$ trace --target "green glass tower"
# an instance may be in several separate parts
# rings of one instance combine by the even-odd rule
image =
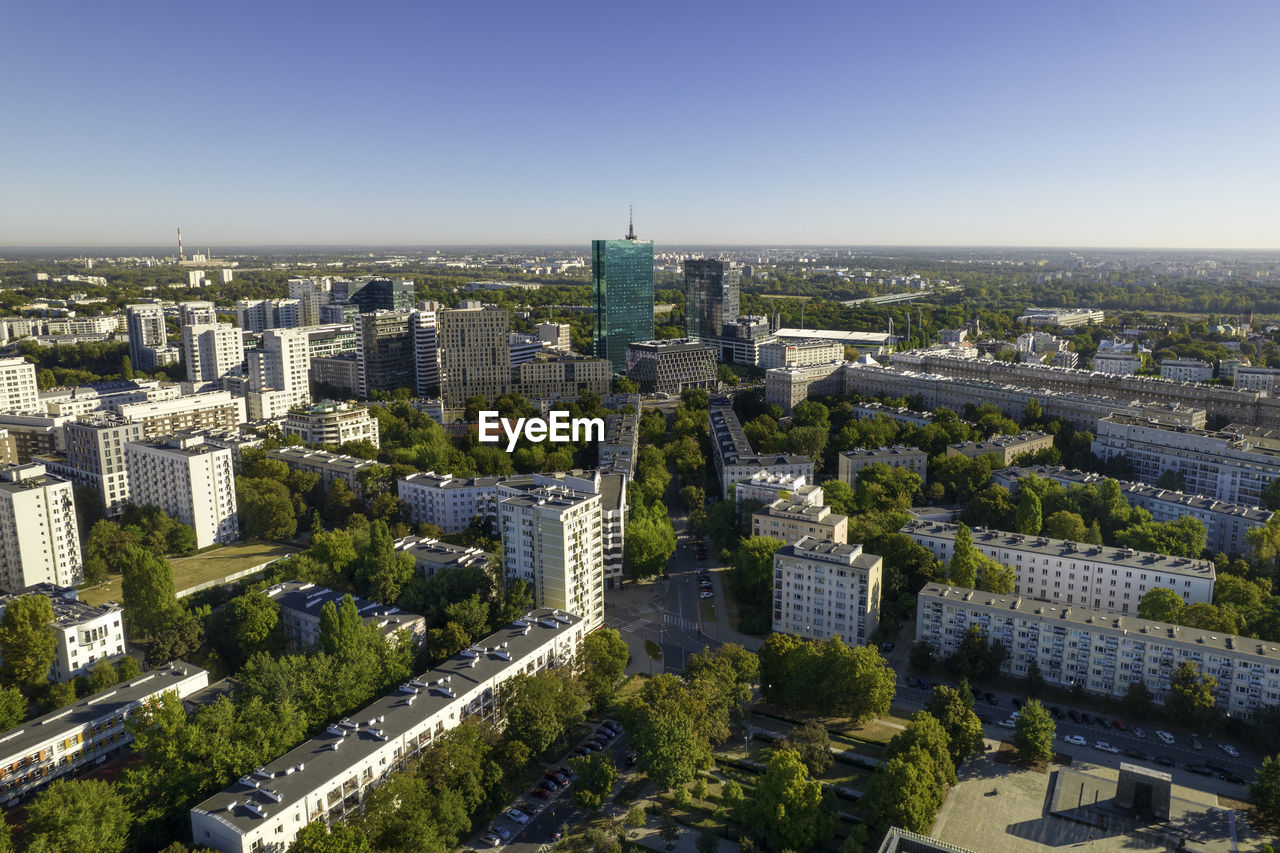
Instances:
[[[633,342],[653,340],[654,336],[654,305],[653,242],[637,240],[632,221],[626,238],[619,240],[595,240],[592,244],[592,264],[595,319],[593,338],[595,357],[609,359],[616,373],[625,373],[627,345]]]

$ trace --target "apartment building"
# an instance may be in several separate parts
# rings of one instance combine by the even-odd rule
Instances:
[[[605,434],[604,441],[597,443],[598,463],[601,470],[624,474],[628,477],[633,476],[638,454],[639,433],[638,428],[640,407],[637,400],[630,412],[605,416]]]
[[[308,344],[308,353],[311,358],[331,356],[342,354],[354,354],[357,346],[357,338],[354,324],[345,323],[341,324],[329,324],[305,327]]]
[[[1213,365],[1197,359],[1167,359],[1159,363],[1161,378],[1178,382],[1199,382],[1213,378]]]
[[[261,349],[246,351],[247,375],[247,415],[250,420],[276,420],[284,417],[291,408],[308,403],[310,399],[310,353],[308,332],[303,329],[272,329],[263,331]]]
[[[119,756],[133,739],[124,724],[127,718],[144,705],[173,692],[180,700],[208,686],[208,672],[181,661],[175,662],[80,700],[73,705],[52,711],[0,735],[0,790],[10,807],[17,805],[23,798],[45,787],[56,778],[101,765]]]
[[[717,347],[697,340],[687,339],[637,341],[628,343],[626,353],[626,376],[637,384],[641,393],[655,393],[678,394],[687,388],[714,390],[717,383]]]
[[[305,444],[339,445],[349,441],[369,441],[376,447],[380,447],[380,434],[377,420],[371,416],[367,407],[347,402],[326,401],[312,405],[290,409],[280,427],[284,436],[297,435]]]
[[[558,399],[576,399],[587,392],[606,397],[610,392],[612,384],[612,364],[606,359],[575,355],[559,352],[539,352],[529,360],[519,364],[511,369],[511,390],[531,400]]]
[[[1142,356],[1136,354],[1116,351],[1108,352],[1099,351],[1094,356],[1092,360],[1093,369],[1100,373],[1121,376],[1127,376],[1136,374],[1143,364]]]
[[[789,476],[802,476],[811,483],[814,475],[814,463],[806,456],[786,454],[757,454],[753,451],[737,416],[728,401],[718,400],[711,404],[709,414],[710,434],[716,471],[722,486],[722,499],[727,499],[736,484],[762,473]]]
[[[1001,465],[1007,465],[1023,454],[1033,453],[1052,448],[1054,444],[1054,436],[1044,432],[1026,432],[1013,436],[995,436],[984,441],[953,444],[947,447],[947,456],[963,455],[972,458],[976,458],[989,454],[994,454],[1000,459]]]
[[[806,477],[765,472],[758,472],[749,479],[738,483],[735,488],[735,500],[739,509],[751,502],[767,505],[777,500],[808,506],[820,506],[824,504],[825,495],[821,486],[808,483]]]
[[[817,339],[809,340],[786,339],[764,344],[760,347],[758,366],[765,369],[785,367],[801,367],[845,361],[844,343],[838,341]]]
[[[266,299],[264,300],[239,300],[236,304],[237,326],[245,332],[262,332],[269,329],[296,328],[303,326],[304,307],[299,299]]]
[[[593,630],[604,623],[604,576],[601,495],[554,485],[538,487],[498,501],[498,527],[501,536],[504,575],[508,583],[518,579],[530,585],[536,607],[558,609],[579,615],[586,630]]]
[[[485,567],[493,559],[492,555],[478,548],[459,546],[428,537],[408,536],[395,541],[394,545],[395,551],[409,554],[414,558],[416,570],[424,577],[428,578],[443,570],[459,569],[474,566]]]
[[[16,439],[11,435],[7,429],[0,428],[0,466],[14,465],[18,463],[17,446]]]
[[[838,456],[838,479],[855,487],[858,471],[875,464],[884,464],[891,468],[903,468],[920,476],[922,481],[926,478],[928,454],[924,450],[900,445],[890,447],[874,448],[856,448],[852,450],[840,452]]]
[[[126,320],[129,342],[129,354],[132,364],[136,369],[151,370],[163,363],[162,358],[157,358],[157,350],[167,349],[167,329],[162,305],[158,303],[128,305],[126,309]]]
[[[1130,465],[1137,480],[1153,485],[1166,470],[1183,474],[1186,492],[1234,503],[1261,505],[1263,492],[1280,474],[1280,439],[1270,430],[1233,425],[1215,432],[1200,429],[1172,428],[1135,418],[1117,415],[1101,420],[1091,450],[1104,461],[1123,456]]]
[[[141,441],[144,437],[142,424],[130,421],[113,412],[93,412],[68,423],[65,428],[66,446],[65,465],[75,484],[95,489],[102,495],[106,515],[119,515],[131,498],[124,446],[131,442]]]
[[[297,300],[301,326],[315,326],[320,324],[319,306],[331,304],[332,298],[332,288],[331,279],[327,277],[318,278],[290,278],[287,283],[287,294],[290,300]]]
[[[817,640],[825,640],[837,635],[851,645],[866,644],[878,629],[883,565],[882,557],[865,552],[861,544],[840,544],[804,536],[794,543],[785,545],[774,553],[774,601],[772,623],[774,631]]]
[[[505,310],[491,305],[445,310],[439,313],[437,330],[439,351],[442,396],[447,406],[461,406],[468,397],[479,395],[490,401],[511,391],[510,314]]]
[[[435,302],[425,302],[410,315],[411,342],[414,354],[415,382],[415,392],[418,397],[427,398],[439,397],[441,391],[438,331],[439,305]]]
[[[127,652],[121,607],[113,603],[100,606],[90,605],[78,600],[78,590],[73,587],[65,587],[46,582],[37,584],[0,596],[0,616],[11,602],[20,597],[31,595],[38,595],[49,599],[54,614],[55,656],[49,675],[52,682],[61,683],[88,674],[99,660],[119,658]]]
[[[35,365],[20,357],[0,358],[0,412],[23,412],[40,410]]]
[[[296,446],[287,446],[265,451],[266,457],[283,462],[293,469],[319,475],[324,488],[328,490],[336,480],[342,479],[356,495],[363,495],[363,486],[360,481],[361,473],[376,467],[378,463],[370,460],[318,450],[313,450]]]
[[[566,323],[545,322],[536,324],[536,334],[539,340],[547,347],[567,352],[571,350],[571,326]]]
[[[1080,606],[1111,613],[1137,613],[1138,604],[1149,589],[1161,587],[1173,590],[1188,604],[1212,602],[1216,571],[1212,561],[1144,552],[1133,549],[1078,543],[1043,537],[976,528],[971,532],[974,549],[1015,571],[1015,593],[1055,603]],[[952,558],[957,525],[915,518],[900,530],[946,563]]]
[[[1228,502],[1180,491],[1169,490],[1146,484],[1129,481],[1116,481],[1130,504],[1148,510],[1157,522],[1175,521],[1184,517],[1194,518],[1204,523],[1207,534],[1207,550],[1213,553],[1244,554],[1248,547],[1245,537],[1249,530],[1264,527],[1274,513],[1260,507]],[[993,474],[992,481],[1015,491],[1021,478],[1031,475],[1054,480],[1065,487],[1099,485],[1107,478],[1102,475],[1057,466],[1038,466],[1029,468],[1005,468]]]
[[[397,495],[406,503],[412,524],[428,523],[437,526],[445,533],[464,532],[474,518],[496,518],[495,500],[497,486],[502,477],[460,478],[450,474],[441,475],[434,472],[419,472],[397,481]]]
[[[178,521],[193,527],[198,548],[239,540],[238,518],[231,451],[206,442],[202,437],[190,435],[174,435],[164,439],[129,442],[124,447],[133,502],[139,505],[156,505]]]
[[[117,412],[125,419],[142,425],[144,438],[151,439],[200,429],[219,429],[234,430],[247,420],[244,398],[233,397],[228,391],[214,391],[183,396],[168,400],[120,405]]]
[[[1264,393],[1273,397],[1280,386],[1280,369],[1237,364],[1234,369],[1234,388],[1239,390]]]
[[[35,457],[64,453],[66,448],[64,426],[73,420],[71,416],[50,414],[42,412],[23,412],[19,413],[0,413],[0,429],[4,429],[12,441],[18,464],[25,464]]]
[[[240,330],[228,324],[215,323],[206,325],[184,325],[181,330],[182,360],[186,367],[188,381],[197,383],[216,382],[227,376],[240,376],[244,369],[244,355],[243,336]]]
[[[793,542],[805,536],[815,539],[842,544],[847,543],[848,517],[831,511],[830,506],[806,504],[779,498],[753,512],[751,520],[752,535],[770,537],[786,542]]]
[[[1001,641],[1010,653],[1001,670],[1015,677],[1024,677],[1033,659],[1046,682],[1063,686],[1078,684],[1090,692],[1113,698],[1122,698],[1132,682],[1143,681],[1160,704],[1168,696],[1170,675],[1184,660],[1193,663],[1201,673],[1216,678],[1215,698],[1219,709],[1233,717],[1249,720],[1257,709],[1280,702],[1280,649],[1275,644],[1057,603],[1040,602],[1018,595],[1003,596],[930,582],[918,594],[916,640],[930,643],[941,658],[956,652],[969,626],[981,627],[989,639]]]
[[[779,405],[789,415],[797,404],[812,396],[840,394],[843,388],[845,361],[835,361],[822,364],[771,368],[765,372],[765,403]]]
[[[263,592],[279,605],[279,616],[287,647],[292,650],[305,650],[318,645],[321,638],[321,614],[326,604],[331,603],[338,608],[347,594],[306,582],[291,581],[276,584]],[[364,624],[376,628],[388,643],[398,643],[401,632],[406,632],[414,648],[418,647],[425,637],[426,625],[422,616],[405,612],[395,607],[353,596],[353,602]]]
[[[549,667],[571,667],[586,629],[577,615],[540,609],[481,640],[442,665],[415,678],[303,744],[263,766],[190,810],[193,843],[225,853],[246,853],[287,848],[305,825],[316,820],[329,824],[359,813],[368,791],[399,771],[443,733],[472,717],[495,718],[503,683],[518,674],[531,674]]]
[[[75,587],[83,581],[83,565],[71,482],[48,474],[44,465],[29,463],[0,469],[0,587],[7,591],[16,591],[42,582],[64,587]]]

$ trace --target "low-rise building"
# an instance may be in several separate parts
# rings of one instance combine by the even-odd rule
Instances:
[[[265,590],[265,594],[279,605],[279,616],[288,648],[295,650],[307,649],[317,645],[321,638],[321,614],[326,604],[331,603],[340,608],[346,594],[310,583],[291,581],[277,584]],[[388,642],[393,644],[397,642],[401,632],[407,632],[411,643],[416,647],[421,644],[426,632],[425,619],[420,615],[408,613],[390,605],[386,605],[353,596],[353,602],[365,626],[375,627]]]
[[[127,650],[121,607],[113,603],[97,606],[79,601],[77,588],[59,586],[49,583],[41,583],[0,596],[0,615],[13,600],[27,595],[38,595],[49,599],[54,614],[55,657],[50,669],[49,679],[56,683],[64,682],[89,673],[99,660],[111,660],[123,656]]]
[[[674,339],[632,342],[627,345],[626,360],[628,378],[635,382],[643,394],[656,393],[677,394],[688,388],[713,390],[717,383],[717,367],[718,347],[693,339]]]
[[[1197,359],[1179,359],[1166,359],[1160,363],[1160,374],[1163,379],[1180,382],[1198,382],[1213,378],[1213,365]]]
[[[762,473],[786,476],[803,476],[810,483],[814,475],[814,463],[806,456],[786,454],[756,454],[752,449],[739,420],[731,405],[726,400],[717,400],[711,404],[709,412],[710,437],[716,471],[722,487],[722,499],[727,499],[736,484]]]
[[[751,503],[766,505],[778,500],[810,506],[822,506],[826,500],[822,487],[809,483],[803,475],[776,474],[761,470],[749,479],[736,484],[734,495],[736,503],[740,510]]]
[[[845,361],[844,344],[840,341],[817,339],[785,339],[762,345],[759,354],[759,367],[766,369],[785,367],[799,367]]]
[[[606,416],[604,441],[598,443],[598,465],[601,470],[624,474],[630,478],[634,473],[639,447],[639,428],[640,407],[638,397],[632,411]]]
[[[1280,369],[1241,364],[1237,362],[1231,372],[1233,379],[1233,387],[1240,390],[1260,392],[1275,396],[1277,390],[1280,386]]]
[[[1002,465],[1007,465],[1020,456],[1052,448],[1054,444],[1054,435],[1042,432],[1025,432],[1014,436],[996,436],[984,441],[953,444],[947,446],[947,456],[961,455],[974,458],[989,454],[998,456]]]
[[[192,435],[174,435],[162,440],[144,440],[125,444],[125,456],[133,502],[141,506],[152,505],[159,507],[175,519],[194,528],[197,548],[204,548],[214,544],[232,542],[240,539],[232,457],[230,450],[205,442],[201,437]]]
[[[39,411],[25,412],[0,413],[0,428],[4,429],[12,440],[17,464],[29,463],[33,457],[62,454],[66,450],[64,426],[74,419],[68,415],[58,415]]]
[[[380,447],[379,423],[371,416],[367,407],[348,402],[338,402],[326,400],[319,403],[290,409],[281,426],[281,431],[285,436],[296,435],[306,444],[330,445],[335,446],[351,441],[368,441],[375,447]]]
[[[1106,352],[1099,351],[1094,356],[1092,360],[1093,369],[1101,373],[1120,376],[1135,375],[1144,363],[1142,357],[1133,353],[1116,351]]]
[[[416,570],[424,577],[430,577],[443,570],[459,569],[471,566],[486,566],[493,559],[492,555],[478,548],[459,546],[428,537],[409,536],[396,540],[394,546],[396,551],[409,554],[414,558]]]
[[[287,446],[265,451],[267,457],[283,462],[293,469],[319,475],[323,486],[327,491],[336,480],[342,479],[356,495],[363,495],[364,490],[359,476],[363,472],[374,468],[379,464],[370,460],[319,450],[313,450],[296,446]]]
[[[891,468],[903,468],[920,476],[922,481],[926,478],[928,453],[922,450],[901,445],[871,449],[861,448],[841,452],[838,456],[838,478],[852,486],[856,485],[857,474],[863,469],[875,464],[884,464]]]
[[[1086,325],[1090,323],[1103,323],[1105,313],[1101,310],[1082,308],[1073,309],[1057,308],[1030,308],[1025,309],[1025,313],[1017,318],[1019,322],[1033,326],[1054,325],[1066,328]]]
[[[774,631],[817,640],[825,640],[838,635],[852,646],[866,644],[878,629],[882,583],[883,558],[863,551],[862,544],[840,544],[804,537],[780,548],[774,553],[774,597],[772,625]]]
[[[752,513],[752,534],[756,536],[766,536],[786,542],[793,542],[803,537],[811,537],[819,540],[843,544],[847,541],[848,517],[834,512],[826,505],[818,506],[795,502],[779,498]]]
[[[555,351],[530,353],[529,358],[512,367],[511,390],[531,400],[562,398],[576,399],[589,392],[602,396],[607,395],[611,389],[613,372],[612,365],[608,360]]]

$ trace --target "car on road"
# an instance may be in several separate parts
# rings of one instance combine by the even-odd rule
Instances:
[[[1163,730],[1157,730],[1156,733],[1157,737],[1166,745],[1172,745],[1176,742],[1174,736]]]
[[[496,834],[492,832],[485,832],[479,839],[490,847],[498,847],[503,843],[501,838]]]
[[[520,825],[528,824],[530,816],[515,808],[511,808],[504,812],[505,817]]]
[[[714,597],[714,594],[711,590],[705,589],[700,591],[699,595],[700,599],[709,599]]]
[[[880,648],[881,652],[886,653],[892,652],[896,645],[892,642],[887,641],[881,644]]]
[[[985,697],[985,701],[990,705],[994,706],[998,706],[999,703],[997,698],[992,693],[987,693]]]
[[[1204,766],[1214,773],[1221,775],[1230,772],[1228,768],[1209,762],[1204,762]]]
[[[1198,738],[1193,736],[1191,745],[1194,750],[1199,750],[1203,749],[1203,744]]]
[[[591,752],[591,750],[585,746],[579,746],[574,749],[574,754],[580,757],[584,757],[588,756]]]
[[[510,841],[513,835],[510,829],[507,828],[498,824],[494,824],[489,827],[489,832],[498,835],[504,843]]]
[[[1135,737],[1141,738],[1146,738],[1146,733],[1144,729],[1140,727],[1134,726],[1130,730]]]
[[[1199,775],[1206,776],[1214,776],[1213,772],[1207,767],[1201,764],[1190,763],[1185,766],[1186,771]]]
[[[541,786],[536,786],[528,792],[528,796],[543,800],[549,799],[551,796],[551,791]]]
[[[1126,757],[1144,762],[1147,758],[1146,754],[1138,750],[1131,748],[1123,749],[1123,753]]]
[[[1081,735],[1071,734],[1063,737],[1064,742],[1078,746],[1084,746],[1087,742],[1085,738]]]
[[[1245,779],[1232,772],[1220,774],[1220,779],[1226,782],[1233,784],[1241,785],[1245,784]]]
[[[1089,713],[1085,712],[1081,712],[1080,717],[1081,722],[1088,724],[1094,724],[1094,718]]]
[[[1114,728],[1120,731],[1126,731],[1128,728],[1126,724],[1120,719],[1115,719],[1112,724]]]
[[[625,756],[625,761],[627,766],[633,766],[637,763],[638,757],[638,753],[634,751],[628,751]]]
[[[1239,751],[1233,746],[1229,744],[1218,744],[1220,749],[1231,757],[1239,757]]]
[[[1175,767],[1176,763],[1171,759],[1165,756],[1156,756],[1151,759],[1157,765],[1165,767]]]
[[[1008,718],[1001,721],[998,725],[1005,728],[1013,729],[1016,725],[1016,721],[1012,718]]]
[[[1098,741],[1094,743],[1094,748],[1098,750],[1114,754],[1120,754],[1120,749],[1104,741]]]
[[[1095,723],[1100,726],[1104,728],[1111,728],[1111,721],[1104,717],[1098,716],[1100,717],[1095,718]]]

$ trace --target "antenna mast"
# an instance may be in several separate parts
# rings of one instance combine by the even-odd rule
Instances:
[[[181,229],[179,226],[177,229],[178,245],[178,254],[180,263],[185,260],[183,251],[182,242],[182,238]]]
[[[633,212],[633,205],[629,205],[629,230],[625,239],[631,241],[635,241],[637,237],[634,231]]]

